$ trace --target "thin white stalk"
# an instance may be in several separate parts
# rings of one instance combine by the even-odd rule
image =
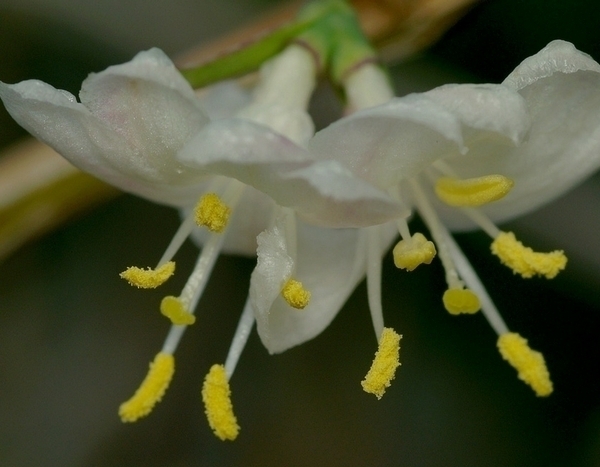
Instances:
[[[186,217],[181,224],[158,263],[157,268],[171,260],[191,233],[194,226],[194,219],[195,221],[194,211],[192,210]]]
[[[445,270],[446,282],[450,288],[462,288],[462,284],[456,268],[443,232],[444,227],[417,180],[413,178],[410,182],[416,204],[419,212],[426,224],[433,238],[437,250],[437,254]]]
[[[249,297],[246,302],[242,313],[235,333],[225,362],[225,371],[229,380],[232,376],[247,342],[255,321],[254,313],[251,304]]]
[[[381,297],[381,240],[378,226],[367,227],[367,285],[368,301],[374,330],[378,341],[380,340],[384,325]]]
[[[481,304],[481,310],[490,325],[499,336],[509,331],[507,326],[472,266],[458,245],[447,230],[443,227],[443,234],[447,237],[446,240],[457,267],[468,288],[472,290],[478,297]]]

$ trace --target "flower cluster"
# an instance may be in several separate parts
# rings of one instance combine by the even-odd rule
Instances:
[[[179,296],[164,296],[159,309],[173,324],[138,391],[118,409],[122,420],[129,423],[147,415],[162,398],[174,375],[174,353],[186,328],[195,323],[195,311],[219,253],[225,252],[258,256],[246,302],[225,363],[211,367],[201,390],[209,423],[218,438],[233,440],[240,430],[233,411],[229,382],[255,321],[260,339],[271,354],[281,352],[315,337],[328,326],[358,283],[366,276],[370,311],[379,348],[361,386],[381,399],[399,367],[400,334],[384,325],[381,301],[381,258],[399,236],[393,251],[396,267],[410,271],[439,257],[445,270],[448,287],[441,301],[450,314],[482,312],[498,335],[498,350],[538,396],[548,396],[553,388],[542,354],[529,348],[526,340],[507,327],[473,269],[448,231],[477,227],[491,235],[491,252],[518,275],[553,278],[567,265],[564,252],[537,253],[521,244],[511,232],[503,232],[494,224],[527,213],[566,191],[600,166],[600,65],[568,43],[556,41],[518,66],[502,84],[443,86],[424,93],[395,98],[382,68],[364,59],[339,79],[352,113],[317,133],[306,110],[320,67],[309,41],[290,45],[262,66],[251,90],[233,82],[220,83],[201,93],[195,92],[167,57],[158,48],[140,53],[131,61],[86,78],[78,98],[34,79],[13,85],[0,83],[0,95],[8,111],[21,125],[80,168],[128,192],[181,209],[183,222],[154,269],[130,267],[120,275],[135,287],[157,288],[175,272],[174,255],[190,235],[203,247],[195,266]],[[425,221],[433,242],[420,232],[411,234],[408,224],[413,207]]]

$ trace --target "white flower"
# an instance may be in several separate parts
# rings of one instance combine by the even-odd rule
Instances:
[[[447,230],[480,227],[494,239],[491,248],[503,263],[526,278],[538,275],[552,278],[567,265],[563,251],[537,253],[519,243],[512,233],[502,232],[493,224],[522,215],[561,195],[600,167],[600,65],[568,43],[555,40],[537,54],[525,60],[499,85],[446,85],[428,92],[394,99],[382,104],[381,100],[355,106],[377,105],[357,112],[320,132],[310,141],[309,150],[320,157],[342,161],[360,176],[417,208],[429,228],[445,270],[449,289],[442,299],[450,313],[473,313],[481,309],[499,336],[498,347],[503,357],[518,370],[520,377],[542,396],[552,393],[552,385],[542,355],[529,349],[525,340],[508,329],[477,276]],[[432,259],[433,244],[416,235],[411,237],[407,226],[398,224],[402,239],[394,250],[396,266],[409,270]],[[369,80],[358,79],[350,96],[371,85]]]
[[[298,236],[290,246],[286,216],[279,217],[274,226],[259,236],[258,263],[252,277],[250,296],[262,341],[271,352],[280,352],[314,337],[328,325],[366,270],[372,319],[377,337],[385,335],[380,296],[381,257],[398,231],[403,238],[393,251],[397,267],[409,270],[431,261],[437,252],[446,270],[448,288],[443,298],[445,308],[453,314],[473,313],[481,309],[499,336],[497,347],[538,395],[547,395],[553,390],[542,355],[529,349],[520,335],[510,332],[478,278],[446,228],[482,227],[493,239],[492,250],[509,268],[527,278],[538,274],[552,279],[567,264],[563,252],[537,253],[519,243],[511,233],[501,232],[492,222],[507,220],[536,208],[564,192],[600,165],[600,65],[568,43],[557,41],[524,62],[500,85],[448,85],[423,93],[394,99],[384,77],[376,67],[367,65],[349,77],[345,87],[350,109],[361,110],[317,133],[307,144],[312,157],[342,162],[356,174],[394,196],[400,204],[415,205],[428,226],[436,245],[419,234],[410,234],[404,213],[391,222],[356,230],[329,234],[301,224],[295,230]],[[303,311],[290,309],[278,294],[291,272],[314,293],[310,303]],[[241,143],[226,138],[237,123],[227,120],[206,127],[199,152],[215,144],[227,146],[221,152],[240,153]],[[260,150],[256,142],[272,137],[268,129],[256,129],[264,135],[246,140],[245,150],[252,153]],[[309,255],[294,253],[306,241],[313,245]],[[364,388],[380,397],[384,380],[377,380],[378,388]],[[337,248],[354,251],[351,255],[338,253]]]
[[[221,109],[211,105],[222,88],[207,97],[208,115],[198,97],[163,53],[157,49],[138,54],[132,61],[90,76],[83,84],[80,104],[72,95],[35,80],[12,85],[0,84],[0,95],[11,115],[35,136],[52,146],[77,166],[126,191],[184,209],[185,219],[154,271],[131,267],[121,275],[137,287],[152,288],[162,284],[175,270],[171,260],[186,237],[194,231],[194,222],[206,228],[197,236],[204,246],[194,269],[179,297],[165,296],[160,309],[174,324],[143,385],[120,409],[123,421],[133,421],[148,414],[164,393],[175,371],[173,354],[187,325],[195,323],[193,314],[220,251],[254,253],[257,234],[282,216],[288,219],[284,239],[299,257],[317,259],[313,269],[315,313],[324,312],[325,327],[359,279],[353,276],[347,285],[345,268],[356,249],[352,232],[299,225],[296,232],[296,215],[316,225],[326,227],[355,227],[381,223],[402,214],[402,207],[388,195],[359,178],[338,161],[317,161],[304,147],[314,132],[312,122],[305,110],[315,82],[316,71],[310,52],[294,45],[263,67],[261,78],[250,104],[240,109],[239,103],[247,100],[244,94],[228,99]],[[238,432],[228,398],[228,382],[248,335],[244,327],[252,328],[252,307],[248,304],[242,316],[242,330],[236,334],[225,369],[219,366],[207,376],[207,392],[204,397],[211,426],[219,438],[232,439]],[[296,264],[290,264],[283,276],[279,274],[274,294],[283,296],[286,309],[305,307],[310,295],[296,278]],[[227,411],[230,424],[215,426],[213,411]],[[209,116],[225,116],[237,110],[237,118],[210,122]],[[328,270],[336,277],[329,285],[321,280]],[[303,331],[302,341],[314,335],[318,330]],[[270,293],[272,284],[264,284],[265,293]],[[330,287],[338,297],[332,301]],[[343,295],[336,290],[343,285]]]

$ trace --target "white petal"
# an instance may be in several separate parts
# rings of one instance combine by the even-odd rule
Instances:
[[[383,192],[354,176],[348,169],[333,161],[314,162],[311,154],[291,141],[261,125],[241,119],[227,119],[213,122],[196,135],[192,140],[178,155],[179,159],[188,166],[235,178],[267,194],[279,205],[293,208],[306,219],[321,226],[338,227],[350,227],[379,224],[405,214],[401,207]]]
[[[174,159],[175,153],[192,134],[203,126],[208,119],[200,109],[191,90],[182,89],[181,78],[166,57],[158,50],[140,54],[131,62],[111,68],[86,80],[82,94],[92,111],[76,101],[73,95],[36,80],[27,81],[14,85],[0,84],[0,96],[14,119],[36,137],[49,145],[78,167],[124,190],[160,202],[177,205],[186,204],[197,197],[196,182],[204,175],[187,170]]]
[[[334,159],[348,166],[353,172],[380,187],[387,188],[404,179],[413,177],[437,159],[450,151],[458,151],[463,148],[461,125],[458,118],[439,104],[422,94],[413,94],[405,97],[393,99],[389,103],[361,111],[338,121],[316,134],[309,144],[309,150],[322,160]]]
[[[124,137],[128,144],[126,155],[117,156],[109,152],[107,158],[124,172],[140,175],[148,180],[179,184],[187,184],[190,178],[184,169],[175,159],[176,152],[209,121],[192,89],[165,54],[158,49],[139,53],[131,62],[111,67],[100,73],[92,74],[83,82],[80,97],[83,105],[108,127]]]
[[[465,146],[469,147],[472,139],[480,139],[486,137],[503,139],[508,138],[515,144],[520,143],[530,126],[530,120],[524,99],[516,92],[502,85],[488,84],[449,84],[434,89],[424,94],[457,117],[465,128],[463,134]],[[484,133],[489,131],[489,135]]]
[[[282,245],[273,239],[269,252],[265,243],[258,253],[259,263],[252,276],[250,294],[256,314],[258,332],[263,343],[270,353],[279,353],[313,338],[325,329],[337,314],[364,275],[365,269],[365,249],[361,242],[362,229],[323,229],[298,222],[298,259],[293,277],[301,281],[304,287],[311,292],[310,304],[303,310],[292,309],[280,296],[279,292],[286,276],[271,274],[270,265],[275,270],[287,272],[287,263],[277,246]],[[382,227],[382,253],[386,251],[397,232],[394,225],[390,223]]]
[[[261,233],[257,238],[257,265],[251,276],[250,297],[257,320],[259,331],[269,329],[270,310],[273,303],[278,297],[284,285],[290,278],[294,270],[294,262],[288,251],[285,235],[284,219],[280,215],[276,220],[275,225]]]
[[[503,84],[515,90],[519,90],[531,84],[540,79],[552,76],[555,72],[568,73],[586,70],[600,72],[600,65],[596,62],[588,55],[577,50],[571,43],[560,40],[556,40],[549,43],[546,47],[536,54],[526,59],[504,80]]]
[[[577,52],[568,44],[554,42],[539,54],[527,60],[519,67],[522,87],[519,92],[526,102],[532,125],[523,143],[515,147],[498,145],[493,141],[481,141],[465,156],[452,161],[453,167],[463,176],[474,176],[491,173],[498,173],[513,179],[516,185],[506,197],[482,208],[492,219],[499,222],[513,218],[535,209],[561,195],[600,167],[600,66],[593,67],[586,55]],[[448,225],[453,228],[463,228],[466,224],[450,214],[445,214]],[[586,65],[579,71],[574,70],[581,64]],[[531,72],[525,80],[525,70]],[[539,63],[543,57],[548,63]]]

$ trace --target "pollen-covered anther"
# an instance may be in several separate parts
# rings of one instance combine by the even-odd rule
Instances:
[[[284,286],[281,292],[281,294],[287,303],[292,307],[296,309],[304,309],[308,305],[310,301],[311,295],[310,291],[306,290],[301,282],[293,279],[289,279]]]
[[[542,354],[531,349],[528,345],[527,340],[522,337],[518,334],[509,332],[501,335],[498,340],[497,345],[502,356],[506,360],[517,370],[519,378],[531,387],[538,396],[547,396],[551,394],[553,390],[553,385]]]
[[[234,440],[238,435],[240,427],[234,414],[231,399],[231,393],[226,373],[223,365],[214,364],[211,368],[205,378],[202,390],[202,398],[205,406],[205,410],[209,424],[215,435],[222,440]]]
[[[460,207],[473,207],[480,206],[501,199],[512,189],[514,182],[510,179],[501,175],[488,175],[486,176],[461,180],[448,177],[442,177],[438,179],[435,185],[435,191],[440,200],[451,206]]]
[[[374,358],[373,362],[365,378],[361,383],[362,387],[365,392],[373,394],[379,399],[383,396],[386,390],[390,385],[395,376],[396,369],[400,364],[399,360],[400,340],[402,336],[397,333],[391,328],[384,328],[379,342],[379,346]]]
[[[175,262],[170,261],[154,269],[144,269],[137,267],[130,267],[121,273],[120,272],[120,277],[126,280],[131,285],[140,288],[150,289],[158,287],[168,280],[174,273],[175,269]]]
[[[123,422],[133,422],[149,414],[157,403],[161,400],[170,383],[174,373],[174,359],[173,355],[160,352],[150,364],[150,368],[146,377],[134,395],[127,401],[122,404],[119,409],[119,416]]]
[[[479,311],[481,307],[480,301],[477,295],[469,289],[451,288],[444,293],[442,298],[445,309],[451,314],[455,315],[464,314],[473,314]]]
[[[160,310],[162,314],[171,320],[174,325],[190,325],[194,323],[196,319],[194,315],[189,312],[179,298],[172,296],[166,296],[161,300]]]
[[[512,270],[515,274],[519,274],[524,278],[530,278],[536,275],[544,276],[548,279],[552,279],[562,270],[566,267],[567,258],[562,250],[557,250],[547,253],[534,252],[531,248],[525,246],[518,240],[512,232],[500,232],[492,243],[491,248],[492,253],[499,257],[501,262]]]
[[[403,269],[411,271],[421,264],[430,264],[436,254],[436,250],[435,245],[422,234],[417,232],[409,239],[400,240],[393,249],[393,254],[394,262],[397,268]]]
[[[205,227],[212,232],[219,233],[224,230],[228,223],[231,212],[231,210],[220,198],[216,193],[207,193],[201,197],[195,209],[195,216],[196,224]]]

